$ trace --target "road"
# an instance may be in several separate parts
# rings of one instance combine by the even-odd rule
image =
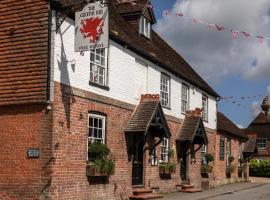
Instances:
[[[162,200],[178,200],[182,199],[187,200],[270,200],[270,179],[268,179],[268,182],[263,182],[265,183],[259,182],[246,182],[226,185],[203,191],[204,192],[192,193],[175,193],[165,194]]]
[[[207,198],[207,200],[270,200],[270,184],[266,184],[268,185],[265,185],[253,188],[243,190],[236,192],[230,192],[211,198]]]

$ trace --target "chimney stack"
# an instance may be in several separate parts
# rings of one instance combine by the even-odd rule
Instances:
[[[268,99],[268,96],[267,96],[263,99],[261,107],[262,109],[263,112],[264,110],[265,115],[268,116],[269,109],[270,107]]]

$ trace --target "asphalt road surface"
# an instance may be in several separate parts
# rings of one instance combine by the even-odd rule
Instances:
[[[253,188],[243,190],[236,192],[230,192],[211,198],[207,198],[207,200],[270,200],[270,184],[266,184],[268,185],[265,185]]]

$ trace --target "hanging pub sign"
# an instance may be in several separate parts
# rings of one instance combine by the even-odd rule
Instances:
[[[75,52],[79,52],[88,51],[95,49],[103,48],[107,48],[108,46],[109,35],[108,31],[108,7],[105,5],[103,5],[99,2],[94,2],[96,3],[91,3],[85,6],[83,10],[75,13]]]

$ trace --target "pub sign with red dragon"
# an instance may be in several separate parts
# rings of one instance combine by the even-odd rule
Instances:
[[[108,32],[108,8],[106,5],[102,5],[100,2],[94,2],[96,3],[91,3],[85,6],[83,10],[75,13],[75,51],[78,52],[89,51],[95,49],[103,48],[107,48],[108,46],[109,35]]]

